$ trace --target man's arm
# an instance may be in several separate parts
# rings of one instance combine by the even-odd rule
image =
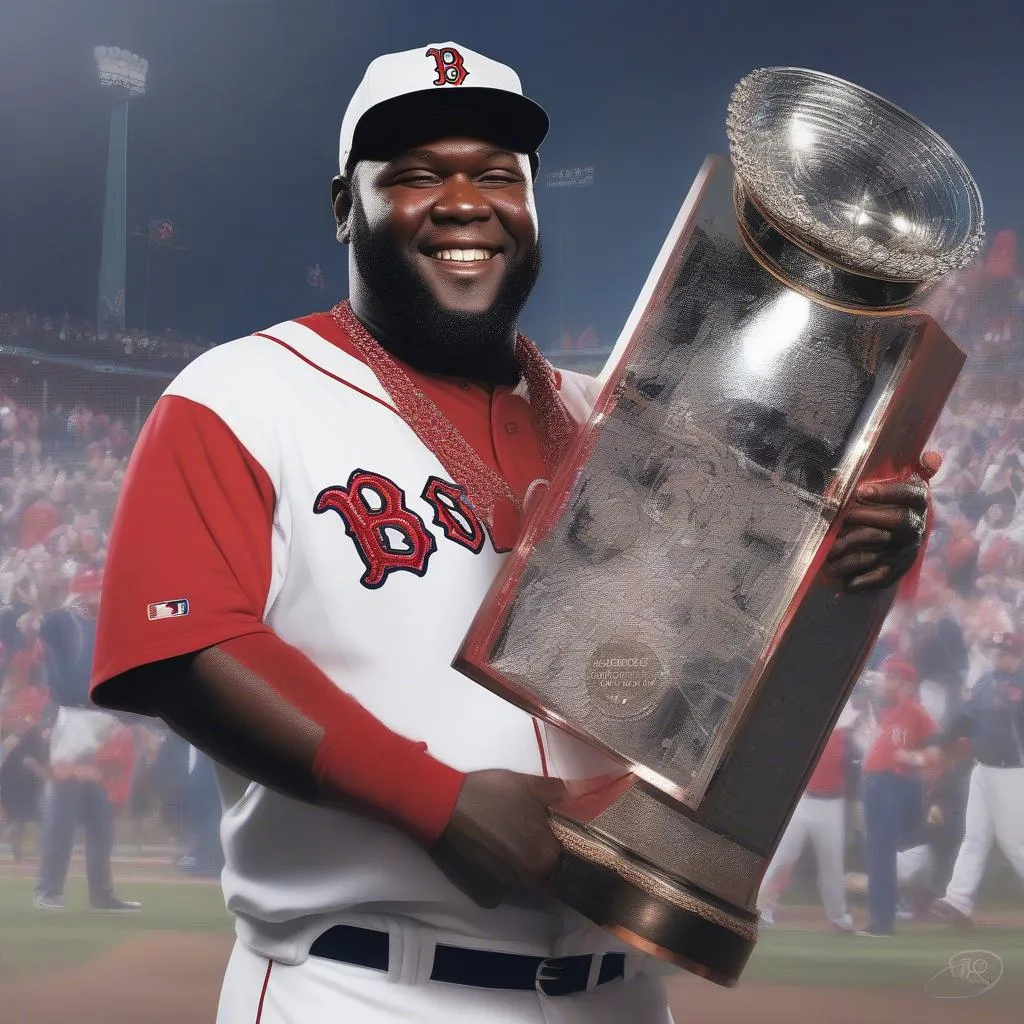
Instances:
[[[431,758],[425,746],[392,733],[295,650],[271,633],[242,638],[136,670],[134,680],[150,708],[193,745],[246,778],[298,800],[321,806],[344,808],[399,826],[424,846],[451,881],[482,906],[495,907],[516,890],[542,887],[556,869],[561,850],[548,824],[548,807],[566,796],[562,781],[497,770],[462,774]]]

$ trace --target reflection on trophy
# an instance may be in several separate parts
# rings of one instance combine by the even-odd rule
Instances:
[[[981,197],[961,160],[934,132],[888,102],[852,84],[809,70],[774,68],[752,72],[735,88],[726,121],[732,159],[708,158],[674,224],[603,375],[604,389],[583,438],[530,522],[469,633],[455,665],[472,678],[614,759],[623,768],[620,780],[552,810],[552,824],[566,852],[552,889],[561,900],[637,947],[727,986],[736,982],[756,941],[759,882],[883,622],[894,591],[844,594],[820,570],[859,479],[912,473],[965,357],[915,302],[944,275],[969,263],[982,245]]]

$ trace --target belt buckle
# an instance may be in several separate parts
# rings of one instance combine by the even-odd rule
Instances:
[[[578,956],[555,957],[542,960],[538,966],[535,977],[535,985],[538,991],[550,997],[558,997],[583,992],[587,989],[593,955],[582,955]]]

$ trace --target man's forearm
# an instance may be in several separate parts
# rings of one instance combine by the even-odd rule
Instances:
[[[322,800],[311,769],[323,736],[323,729],[285,701],[268,684],[217,646],[197,653],[147,666],[134,672],[154,713],[194,746],[242,776],[303,802],[318,803]]]
[[[429,756],[424,745],[393,733],[329,679],[302,654],[268,632],[234,639],[190,656],[163,662],[145,669],[145,693],[152,710],[192,744],[246,778],[306,803],[354,808],[370,816],[389,819],[427,845],[442,832],[461,785],[461,775]]]

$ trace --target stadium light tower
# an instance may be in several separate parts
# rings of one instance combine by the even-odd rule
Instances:
[[[113,92],[113,101],[109,145],[106,191],[97,312],[97,332],[114,325],[123,331],[125,314],[127,143],[128,107],[130,98],[144,95],[148,61],[128,51],[119,48],[96,46],[94,54],[101,84]]]

